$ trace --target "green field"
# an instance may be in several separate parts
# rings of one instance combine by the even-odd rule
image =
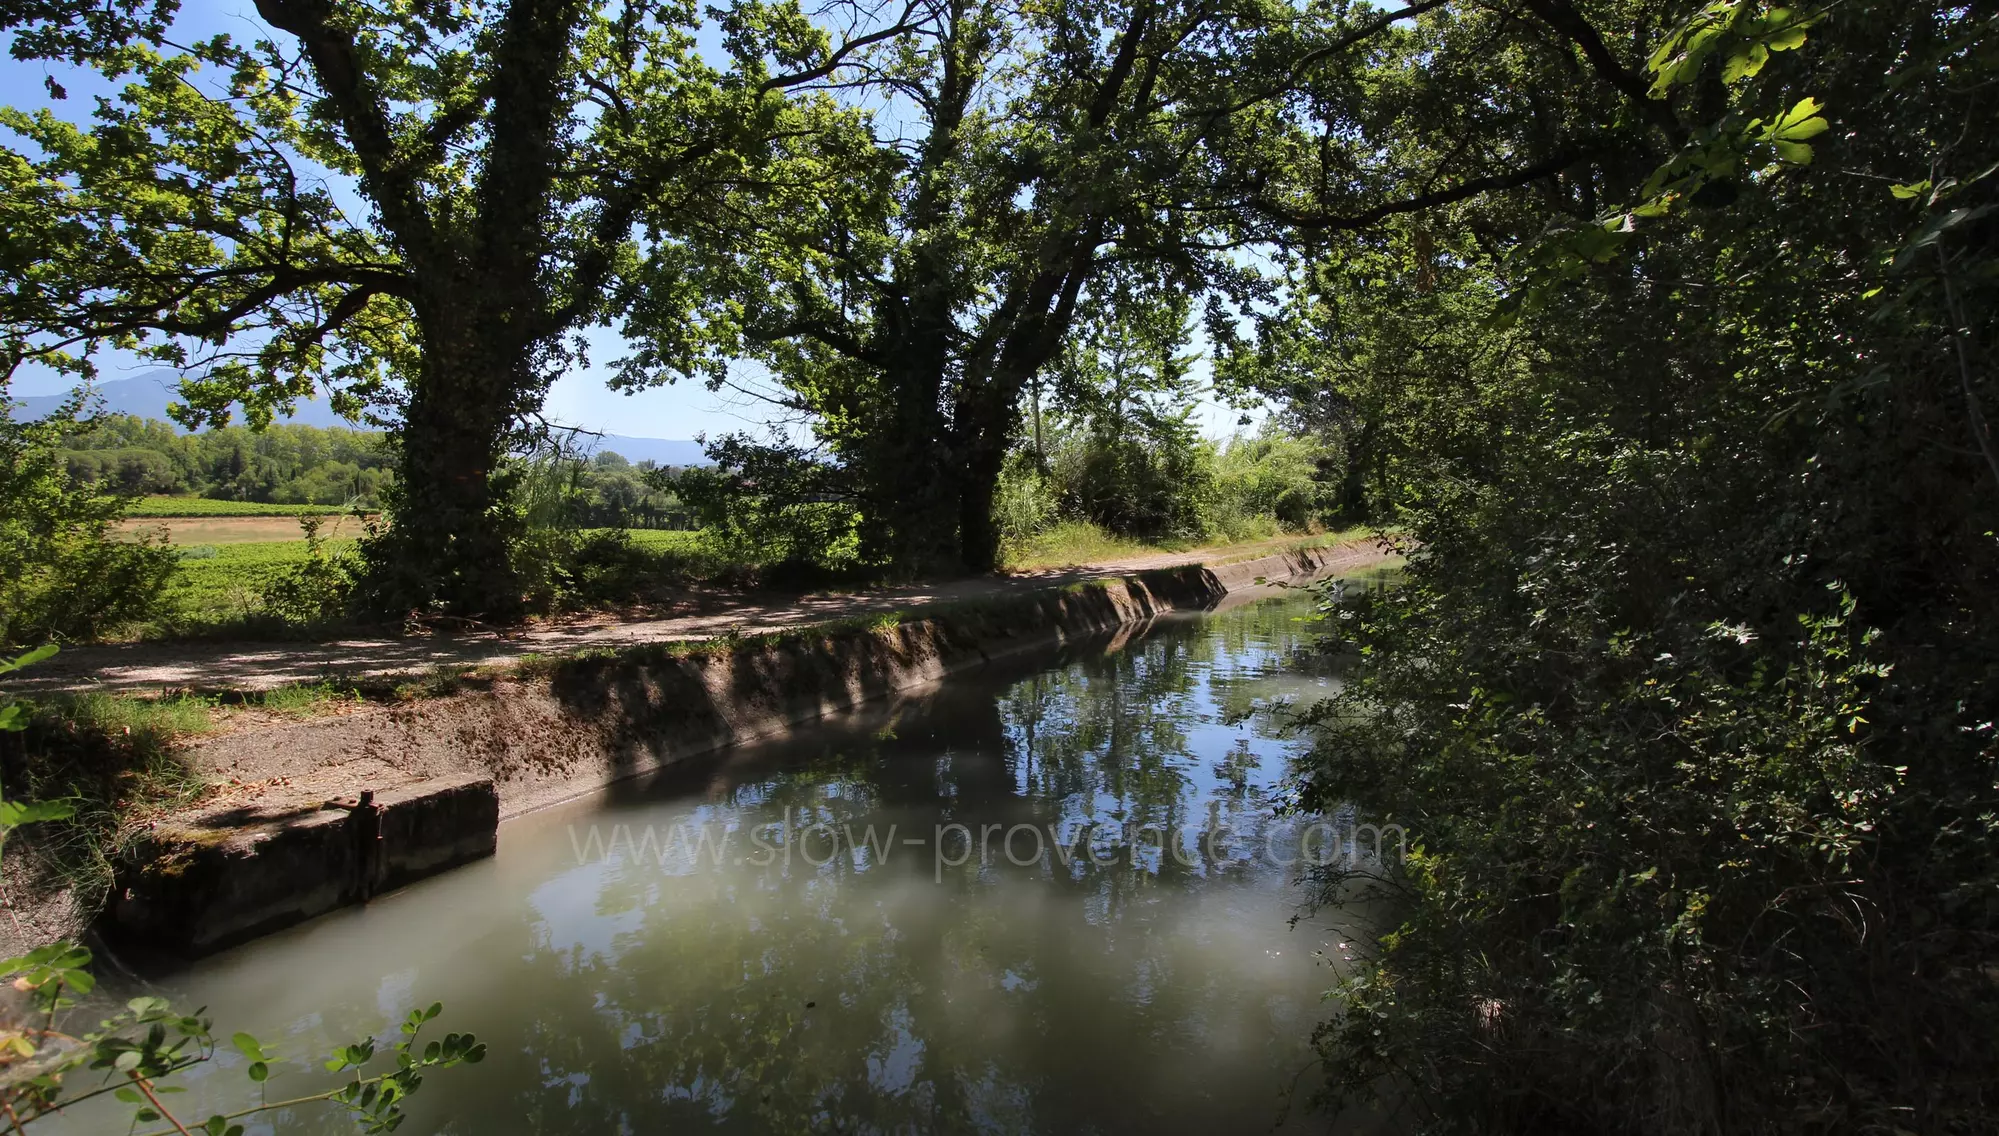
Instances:
[[[298,504],[276,504],[223,500],[186,496],[150,495],[133,500],[127,514],[131,517],[158,518],[181,517],[292,517],[300,515],[332,515],[350,511],[341,506]]]
[[[308,546],[304,539],[254,542],[181,545],[181,566],[168,588],[171,630],[181,632],[201,631],[256,620],[263,611],[262,594],[276,573],[304,561]],[[699,547],[699,534],[691,531],[626,530],[633,544],[648,552],[695,554]],[[358,542],[351,539],[327,539],[323,545],[328,555],[338,558],[351,553]]]
[[[211,626],[255,617],[261,611],[263,588],[281,570],[304,560],[308,545],[304,540],[190,546],[183,549],[180,570],[168,586],[168,599],[178,624],[188,627]],[[355,540],[328,540],[324,546],[329,554],[337,556],[353,550]]]
[[[699,532],[691,530],[664,530],[634,529],[624,531],[633,544],[641,548],[653,551],[692,551],[699,543]]]

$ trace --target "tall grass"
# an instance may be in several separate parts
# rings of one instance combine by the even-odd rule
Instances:
[[[177,754],[179,742],[215,729],[214,700],[189,696],[149,700],[95,693],[37,699],[30,704],[28,729],[4,738],[9,795],[24,800],[68,800],[76,809],[71,818],[34,825],[19,837],[26,862],[42,887],[67,887],[79,913],[98,911],[113,885],[116,863],[148,822],[200,799],[207,782]]]
[[[1084,520],[1066,520],[1053,523],[1017,543],[1006,558],[1006,566],[1011,569],[1028,569],[1087,565],[1164,551],[1168,549],[1111,533],[1099,525]]]

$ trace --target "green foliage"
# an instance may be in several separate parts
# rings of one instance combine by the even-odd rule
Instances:
[[[255,697],[254,704],[266,712],[299,718],[309,718],[319,715],[340,704],[358,702],[361,696],[356,690],[328,679],[314,683],[285,685],[268,690]]]
[[[1212,460],[1187,419],[1175,418],[1159,424],[1161,429],[1140,434],[1091,432],[1081,446],[1076,447],[1074,469],[1065,471],[1066,497],[1073,501],[1076,513],[1113,532],[1150,541],[1198,539],[1204,533],[1200,504],[1212,491]]]
[[[1278,428],[1267,427],[1256,436],[1236,436],[1215,453],[1211,497],[1206,509],[1205,528],[1231,541],[1275,534],[1278,529],[1300,533],[1337,515],[1336,488],[1326,477],[1329,457],[1324,446],[1310,439],[1292,436]]]
[[[39,825],[28,838],[34,889],[68,892],[72,908],[85,914],[99,910],[113,883],[116,866],[149,821],[169,809],[193,802],[206,788],[205,780],[187,767],[175,752],[183,741],[213,731],[212,700],[191,695],[146,699],[87,692],[43,697],[22,704],[19,745],[4,747],[7,780],[25,799],[66,802],[71,812],[54,823]]]
[[[1018,569],[1093,565],[1159,551],[1159,547],[1116,535],[1089,521],[1065,520],[1047,524],[1019,535],[1008,535],[1007,567]]]
[[[151,450],[134,448],[118,450],[67,451],[64,456],[67,475],[76,483],[94,483],[104,493],[125,496],[174,493],[182,488],[181,480],[171,461],[163,455]]]
[[[0,659],[0,677],[19,670],[57,654],[58,648],[52,644],[45,644],[12,659]],[[21,704],[10,696],[0,694],[0,732],[14,732],[23,728],[24,714]]]
[[[102,12],[64,3],[9,7],[0,19],[16,59],[48,68],[51,94],[76,70],[118,86],[82,114],[0,109],[0,126],[13,136],[0,159],[0,216],[10,237],[0,264],[0,374],[31,363],[88,376],[94,353],[112,346],[200,375],[182,382],[182,420],[220,424],[240,401],[254,426],[319,388],[346,414],[377,406],[397,410],[397,478],[382,500],[400,520],[363,548],[369,582],[356,598],[384,616],[440,610],[506,619],[521,613],[499,459],[538,414],[549,381],[581,351],[569,333],[632,316],[648,340],[626,369],[652,379],[687,367],[705,339],[690,317],[697,297],[669,281],[628,282],[632,267],[652,248],[678,260],[684,232],[725,214],[706,207],[759,163],[769,138],[810,134],[809,112],[784,92],[841,71],[849,54],[790,5],[748,2],[716,13],[730,69],[713,66],[696,41],[706,11],[676,3],[534,5],[487,0],[456,6],[270,0],[244,43],[226,35],[188,44],[168,33],[174,5],[114,0]],[[318,501],[339,486],[311,480],[295,496]]]
[[[1332,512],[1332,492],[1324,481],[1329,455],[1321,444],[1287,435],[1276,422],[1255,438],[1237,436],[1221,447],[1201,438],[1191,416],[1202,386],[1195,378],[1185,304],[1145,307],[1136,301],[1100,312],[1069,341],[1055,369],[1030,388],[1032,435],[1007,457],[994,498],[993,514],[1012,560],[1048,555],[1044,532],[1062,523],[1086,525],[1130,544],[1191,543],[1206,540],[1236,541],[1309,530]]]
[[[66,440],[65,460],[73,479],[97,482],[107,493],[183,495],[183,505],[154,505],[183,512],[148,511],[142,501],[133,515],[290,515],[271,505],[376,508],[392,476],[393,453],[383,433],[275,422],[255,431],[241,426],[223,426],[194,434],[181,434],[166,423],[119,413],[90,418],[88,429]],[[241,512],[218,511],[240,502]],[[268,507],[262,513],[248,502]]]
[[[1218,8],[1181,2],[1027,7],[961,2],[914,9],[915,34],[880,45],[853,78],[839,110],[782,151],[775,187],[738,194],[729,205],[755,221],[756,232],[715,243],[696,280],[724,302],[712,322],[707,362],[714,382],[726,381],[728,361],[746,353],[773,372],[787,408],[803,413],[858,520],[863,560],[902,569],[990,568],[1000,552],[993,506],[1006,456],[1020,435],[1020,403],[1080,328],[1115,308],[1135,321],[1165,320],[1179,333],[1198,294],[1209,288],[1247,299],[1258,287],[1229,252],[1244,235],[1238,206],[1258,178],[1262,142],[1285,136],[1284,109],[1314,54],[1363,53],[1387,23],[1341,6],[1306,19],[1264,8]],[[1185,512],[1155,498],[1131,524],[1168,532],[1188,529]],[[649,270],[662,288],[685,287],[688,255],[678,250]],[[1100,453],[1133,476],[1156,457],[1106,448]]]
[[[1325,447],[1271,430],[1256,436],[1237,436],[1218,446],[1194,436],[1182,413],[1168,413],[1155,431],[1143,419],[1102,426],[1073,423],[1052,414],[1044,423],[1041,455],[1023,448],[1010,455],[995,496],[995,514],[1012,564],[1038,563],[1065,557],[1075,563],[1132,553],[1151,546],[1244,541],[1313,530],[1334,514],[1334,488],[1325,480]]]
[[[1653,171],[1627,203],[1587,223],[1563,218],[1516,251],[1516,265],[1529,284],[1515,299],[1527,307],[1546,302],[1554,283],[1577,281],[1589,265],[1605,263],[1622,254],[1642,223],[1694,207],[1727,205],[1746,181],[1766,181],[1812,164],[1816,152],[1808,141],[1831,129],[1819,99],[1807,95],[1785,110],[1779,102],[1758,116],[1757,109],[1772,99],[1789,98],[1756,81],[1775,53],[1798,48],[1822,15],[1754,0],[1716,0],[1679,25],[1650,57],[1646,65],[1654,80],[1647,95],[1665,101],[1681,88],[1694,87],[1709,62],[1719,62],[1718,82],[1707,86],[1699,112],[1712,119],[1674,132],[1679,150]],[[1715,118],[1715,103],[1724,104]]]
[[[754,445],[741,438],[728,438],[708,448],[715,465],[688,469],[673,475],[670,485],[701,526],[700,540],[719,558],[766,576],[806,577],[855,571],[861,564],[861,511],[853,504],[845,472],[805,449],[788,445]]]
[[[260,623],[277,624],[264,609],[265,592],[272,582],[294,573],[308,557],[309,544],[302,540],[222,544],[183,550],[179,568],[167,587],[164,613],[147,629],[149,634],[185,634],[231,627],[248,631]],[[353,542],[323,541],[325,558],[337,567],[352,550]]]
[[[319,533],[323,517],[305,514],[298,519],[308,538],[300,540],[247,542],[177,547],[178,563],[152,619],[137,626],[142,636],[154,638],[196,634],[276,634],[286,638],[346,623],[356,568],[355,541],[328,539]]]
[[[284,623],[297,626],[317,626],[339,618],[344,614],[353,585],[352,563],[329,553],[327,540],[320,536],[321,518],[302,514],[298,520],[305,536],[304,555],[269,578],[262,587],[263,609]]]
[[[680,504],[668,488],[672,475],[648,464],[633,468],[618,454],[607,452],[585,461],[559,446],[514,461],[508,473],[511,507],[518,512],[520,533],[511,546],[514,569],[523,586],[525,609],[537,613],[644,602],[658,599],[667,588],[686,579],[694,563],[684,538],[640,542],[622,528],[589,527],[604,519],[622,520],[644,510],[657,517]]]
[[[510,460],[508,474],[512,503],[529,529],[596,528],[610,529],[687,527],[692,517],[672,490],[678,471],[645,460],[635,465],[613,450],[586,456],[575,453],[565,444],[550,444],[527,456]]]
[[[118,737],[135,750],[163,752],[177,740],[206,733],[213,728],[209,713],[212,703],[200,696],[188,695],[143,699],[92,692],[86,692],[40,700],[33,716],[37,726],[47,732],[104,738]]]
[[[267,541],[181,547],[179,567],[167,585],[159,614],[138,629],[148,638],[196,635],[238,635],[296,637],[340,626],[345,617],[343,591],[350,586],[355,542],[321,538],[317,560],[307,541]],[[572,529],[529,537],[520,553],[524,579],[540,581],[528,599],[539,610],[554,611],[646,602],[677,586],[745,570],[744,561],[731,559],[702,533],[690,531]],[[300,604],[272,609],[271,594],[299,585]]]
[[[1044,471],[1045,453],[1022,448],[1009,453],[995,493],[993,516],[1010,563],[1016,560],[1023,544],[1057,524],[1060,520],[1061,490],[1051,471]]]
[[[569,528],[530,529],[515,546],[517,570],[526,590],[526,609],[540,613],[641,602],[658,598],[660,591],[678,579],[674,559],[639,545],[621,530],[587,531]]]
[[[1993,15],[1986,7],[1832,6],[1804,23],[1764,6],[1704,6],[1655,59],[1661,97],[1628,104],[1621,144],[1534,194],[1453,204],[1395,242],[1358,239],[1314,251],[1315,313],[1272,332],[1280,348],[1322,331],[1368,373],[1319,367],[1334,402],[1381,393],[1395,449],[1384,468],[1414,546],[1404,587],[1336,616],[1355,662],[1344,691],[1319,711],[1302,803],[1355,806],[1403,825],[1417,842],[1397,924],[1342,984],[1343,1010],[1321,1032],[1333,1093],[1344,1101],[1392,1090],[1434,1131],[1989,1131],[1999,993],[1985,968],[1999,931],[1999,797],[1994,797],[1999,481],[1986,424],[1996,293],[1990,222],[1993,137],[1963,127],[1990,117]],[[1397,139],[1413,175],[1465,143],[1448,123],[1461,66],[1495,84],[1557,86],[1563,66],[1535,70],[1530,45],[1495,53],[1489,24],[1436,19],[1414,37],[1425,49],[1376,75],[1424,127]],[[1551,233],[1586,232],[1611,212],[1638,217],[1608,242],[1537,261]],[[1604,43],[1657,39],[1647,12],[1610,6],[1592,14]],[[1383,281],[1414,315],[1400,328],[1375,300]],[[1299,368],[1297,413],[1313,410],[1314,369]],[[1961,196],[1931,202],[1923,179],[1962,186]]]
[[[1190,371],[1197,356],[1184,350],[1189,337],[1184,305],[1145,307],[1133,304],[1109,310],[1071,339],[1053,375],[1058,426],[1045,460],[1059,484],[1063,511],[1121,535],[1145,541],[1192,540],[1204,535],[1203,505],[1213,493],[1213,459],[1191,419],[1197,387]],[[1062,418],[1074,424],[1062,430]]]
[[[1497,326],[1501,300],[1474,234],[1458,226],[1471,207],[1453,206],[1422,217],[1394,218],[1361,237],[1301,253],[1290,271],[1288,301],[1256,322],[1256,337],[1223,337],[1215,362],[1216,386],[1231,395],[1268,400],[1277,412],[1270,431],[1309,441],[1316,474],[1308,495],[1319,516],[1344,524],[1387,523],[1406,502],[1411,482],[1425,475],[1439,455],[1475,468],[1506,441],[1490,428],[1496,401],[1506,397],[1532,349],[1515,329]]]
[[[144,619],[156,612],[159,594],[175,563],[172,552],[148,544],[118,542],[108,539],[109,527],[123,512],[123,502],[69,476],[60,448],[65,438],[79,431],[74,403],[50,418],[29,422],[15,422],[4,384],[0,384],[0,644],[57,638],[92,638],[116,626]]]
[[[427,1043],[419,1037],[422,1026],[442,1013],[440,1004],[412,1011],[402,1026],[402,1038],[388,1048],[395,1067],[370,1074],[363,1068],[376,1057],[373,1038],[339,1048],[323,1066],[332,1073],[352,1071],[350,1079],[336,1089],[294,1097],[196,1121],[177,1119],[163,1099],[183,1088],[163,1083],[213,1060],[221,1045],[210,1018],[174,1011],[165,999],[148,995],[132,999],[118,1012],[73,1035],[57,1025],[62,1013],[93,988],[89,950],[59,942],[0,963],[0,972],[12,977],[46,1019],[11,1022],[0,1028],[0,1066],[12,1074],[0,1096],[16,1132],[55,1112],[106,1095],[129,1107],[131,1130],[158,1134],[198,1132],[211,1136],[242,1136],[241,1118],[322,1103],[335,1105],[361,1133],[391,1133],[406,1119],[402,1108],[431,1072],[482,1061],[486,1047],[470,1035],[453,1033]],[[245,1074],[254,1084],[268,1081],[280,1055],[250,1034],[237,1032],[228,1044],[248,1060]],[[98,1088],[77,1088],[86,1071],[103,1074]]]

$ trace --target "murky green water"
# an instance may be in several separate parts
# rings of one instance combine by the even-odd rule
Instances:
[[[485,1063],[433,1076],[414,1103],[406,1133],[667,1133],[689,1131],[1245,1132],[1323,1128],[1303,1107],[1317,1079],[1309,1043],[1348,913],[1318,912],[1295,925],[1299,848],[1323,857],[1326,839],[1270,820],[1294,741],[1281,735],[1282,708],[1337,681],[1310,660],[1311,606],[1294,597],[1161,622],[1141,635],[956,681],[937,692],[814,727],[801,738],[752,749],[503,826],[497,858],[209,960],[155,987],[180,1005],[208,1005],[222,1032],[250,1029],[290,1059],[268,1088],[277,1100],[332,1083],[301,1060],[364,1034],[389,1034],[408,1007],[443,1000],[442,1028],[476,1031],[491,1047]],[[254,1101],[237,1059],[230,1054],[189,1081],[191,1115]],[[318,1107],[263,1120],[263,1132],[349,1131]]]

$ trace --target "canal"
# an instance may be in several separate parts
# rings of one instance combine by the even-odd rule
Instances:
[[[1320,1079],[1310,1043],[1341,949],[1368,917],[1356,908],[1304,911],[1298,865],[1341,848],[1340,819],[1280,814],[1288,765],[1304,743],[1285,728],[1293,708],[1331,690],[1338,674],[1314,648],[1321,629],[1312,600],[1296,591],[999,664],[923,693],[824,721],[784,740],[730,752],[503,825],[497,857],[142,984],[109,982],[123,998],[143,989],[209,1011],[221,1036],[250,1030],[283,1059],[262,1091],[275,1101],[335,1084],[316,1064],[335,1044],[391,1034],[409,1008],[442,1000],[441,1028],[476,1032],[490,1047],[485,1062],[432,1075],[412,1102],[405,1132],[602,1134],[698,1131],[1235,1132],[1324,1130],[1307,1105]],[[239,1056],[226,1052],[187,1079],[186,1117],[257,1103]],[[338,1113],[321,1104],[253,1119],[249,1132],[352,1132]],[[92,1132],[87,1109],[54,1127]]]

